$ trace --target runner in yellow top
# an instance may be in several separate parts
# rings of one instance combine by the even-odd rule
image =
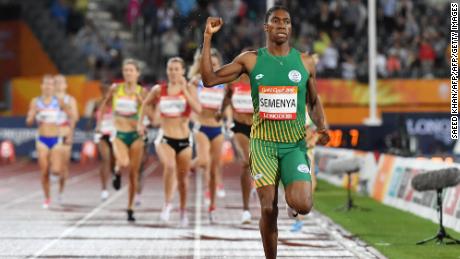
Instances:
[[[319,138],[319,144],[326,144],[329,139],[325,123],[323,109],[317,95],[315,66],[314,61],[310,55],[301,53],[289,45],[289,38],[291,34],[291,18],[288,10],[282,6],[274,6],[267,11],[265,18],[264,30],[266,34],[266,47],[253,51],[244,52],[238,56],[229,64],[225,65],[216,71],[212,69],[210,53],[212,35],[222,27],[223,23],[221,18],[212,17],[208,18],[204,35],[201,66],[202,78],[206,87],[233,81],[244,73],[250,77],[252,98],[254,110],[253,122],[251,130],[250,151],[251,174],[256,182],[261,208],[260,229],[266,258],[276,258],[277,252],[277,244],[278,186],[280,179],[285,187],[285,197],[288,205],[298,213],[303,214],[308,214],[313,206],[309,163],[306,156],[305,131],[305,104],[307,104],[313,121],[318,128]]]
[[[129,190],[127,216],[128,221],[135,221],[133,210],[138,181],[139,169],[143,154],[144,142],[137,132],[137,123],[143,99],[146,93],[141,86],[137,84],[140,73],[139,63],[132,59],[128,59],[123,62],[123,73],[124,83],[112,85],[109,91],[100,105],[101,108],[99,117],[102,117],[106,109],[106,102],[111,102],[114,115],[114,123],[116,131],[116,136],[113,142],[116,164],[113,177],[113,187],[118,191],[121,186],[121,175],[120,170],[129,166],[130,170],[129,175]],[[102,127],[98,122],[98,132]]]

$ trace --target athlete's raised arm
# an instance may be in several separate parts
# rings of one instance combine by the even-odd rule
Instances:
[[[218,31],[219,31],[223,24],[222,18],[214,17],[208,17],[203,39],[202,58],[201,57],[200,68],[204,87],[211,87],[219,84],[228,83],[235,80],[243,73],[248,73],[248,67],[250,67],[252,63],[255,64],[256,56],[256,52],[252,51],[244,52],[239,55],[230,63],[223,66],[216,71],[213,71],[211,59],[211,43],[212,35]]]

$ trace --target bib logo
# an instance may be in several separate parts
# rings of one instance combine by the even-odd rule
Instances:
[[[265,76],[263,74],[259,74],[255,76],[255,79],[258,80],[263,78]]]
[[[254,181],[255,180],[258,180],[262,178],[264,176],[260,173],[253,176]]]
[[[310,173],[310,170],[306,164],[300,164],[299,166],[298,164],[297,170],[302,173]]]
[[[301,81],[302,77],[299,71],[295,70],[291,70],[288,75],[289,79],[294,82],[297,83],[299,83]]]

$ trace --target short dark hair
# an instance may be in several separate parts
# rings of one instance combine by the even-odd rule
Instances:
[[[277,4],[275,5],[269,9],[267,11],[265,15],[265,19],[264,19],[265,21],[263,22],[267,23],[269,18],[272,13],[278,10],[283,10],[287,12],[288,13],[290,13],[287,7],[286,7],[282,5]]]

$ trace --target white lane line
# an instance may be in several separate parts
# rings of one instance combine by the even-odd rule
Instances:
[[[129,184],[124,186],[121,190],[104,202],[99,205],[91,211],[88,214],[73,225],[69,227],[61,233],[61,235],[45,245],[38,251],[32,256],[27,258],[36,258],[40,256],[50,248],[62,239],[66,237],[80,226],[88,221],[92,217],[118,198],[128,189]],[[154,162],[153,164],[149,166],[146,170],[146,174],[143,176],[148,176],[152,172],[153,172],[158,165],[159,164]]]
[[[196,259],[201,259],[200,250],[201,228],[201,210],[202,204],[201,206],[202,198],[202,176],[201,172],[197,172],[195,173],[196,179],[195,201],[195,218],[194,239],[194,254],[193,258]]]
[[[40,173],[40,171],[38,170],[34,171],[30,171],[23,173],[22,173],[18,175],[8,177],[4,179],[0,179],[2,187],[4,185],[10,185],[10,184],[15,182],[19,180],[24,177],[25,178],[29,176],[34,175]]]
[[[0,210],[5,209],[13,205],[30,200],[42,194],[44,192],[41,190],[32,193],[26,196],[20,197],[0,206]],[[82,174],[69,178],[67,185],[68,186],[70,186],[80,182],[90,177],[95,173],[99,171],[99,167],[86,173]],[[58,184],[59,183],[51,183],[51,187]]]

